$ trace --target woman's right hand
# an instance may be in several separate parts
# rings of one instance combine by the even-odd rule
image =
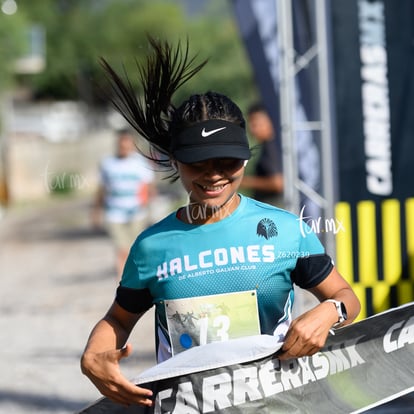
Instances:
[[[82,371],[93,383],[101,393],[101,394],[115,402],[127,406],[134,404],[138,404],[146,406],[152,406],[153,402],[152,398],[153,394],[151,390],[139,387],[128,380],[121,373],[119,363],[121,359],[129,356],[132,351],[132,346],[129,344],[120,349],[108,351],[100,353],[93,353],[87,350],[83,355],[81,361],[81,367]]]

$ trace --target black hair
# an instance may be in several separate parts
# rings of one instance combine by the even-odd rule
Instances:
[[[249,106],[249,107],[247,111],[247,115],[249,116],[256,113],[261,112],[263,112],[267,114],[268,112],[265,106],[262,102],[256,102]]]
[[[242,112],[236,104],[226,96],[219,93],[210,91],[205,93],[192,95],[176,108],[172,101],[174,93],[204,67],[208,60],[203,61],[199,64],[195,64],[195,57],[190,58],[188,38],[184,48],[180,42],[174,47],[166,41],[160,41],[148,36],[149,43],[154,53],[147,57],[146,65],[136,64],[143,91],[143,99],[138,99],[127,74],[124,68],[122,78],[104,58],[100,60],[107,76],[113,95],[110,99],[115,107],[128,122],[150,145],[150,154],[143,154],[162,167],[171,167],[170,151],[171,141],[176,134],[187,127],[201,121],[212,119],[219,119],[233,122],[245,129],[246,125]],[[173,173],[169,178],[177,179],[177,175]]]
[[[128,135],[133,136],[134,134],[133,130],[129,128],[121,128],[116,130],[116,134],[119,138],[121,136]]]

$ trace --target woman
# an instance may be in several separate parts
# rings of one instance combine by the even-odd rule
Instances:
[[[179,178],[188,194],[189,203],[143,232],[132,246],[114,302],[102,320],[93,329],[84,352],[81,363],[83,373],[89,377],[102,394],[121,404],[152,405],[152,392],[130,383],[120,372],[119,360],[131,354],[131,345],[127,343],[128,336],[139,319],[152,305],[156,306],[157,330],[157,358],[161,361],[194,345],[204,344],[210,341],[260,333],[280,336],[284,343],[278,358],[285,359],[313,354],[323,347],[331,327],[351,323],[359,313],[359,302],[348,283],[339,275],[316,236],[304,231],[298,218],[290,213],[240,195],[238,191],[250,152],[245,131],[245,122],[239,108],[226,96],[212,92],[192,96],[177,108],[172,103],[172,96],[177,89],[200,70],[205,62],[195,67],[188,55],[188,44],[184,51],[179,44],[176,48],[150,39],[154,54],[148,58],[147,66],[140,69],[144,93],[143,104],[137,100],[128,82],[123,82],[108,64],[103,62],[117,97],[115,104],[130,123],[151,145],[153,159],[159,163],[173,168],[172,179]],[[320,304],[292,321],[293,283],[310,291],[320,300]],[[236,308],[244,315],[239,320]]]

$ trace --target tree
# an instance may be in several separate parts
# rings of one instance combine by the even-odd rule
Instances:
[[[13,79],[14,67],[16,59],[23,53],[25,41],[25,21],[24,16],[18,15],[19,14],[9,15],[5,14],[0,11],[0,61],[2,62],[0,66],[0,93],[10,86]]]
[[[32,86],[35,96],[40,99],[80,99],[93,103],[98,103],[102,97],[99,88],[103,81],[103,72],[99,64],[100,57],[104,57],[112,64],[125,67],[132,76],[132,82],[136,84],[136,60],[140,62],[147,51],[146,33],[171,40],[184,39],[189,35],[191,51],[200,53],[200,59],[209,58],[210,62],[200,75],[180,92],[180,96],[188,95],[188,87],[202,92],[208,89],[214,89],[230,95],[240,103],[246,100],[245,96],[254,96],[255,90],[249,63],[244,53],[234,21],[226,2],[219,0],[207,2],[208,6],[202,13],[189,16],[180,2],[171,0],[63,0],[44,0],[36,2],[29,0],[19,0],[19,8],[27,22],[43,24],[47,34],[47,66],[43,73],[25,78]]]
[[[7,151],[6,138],[3,132],[3,109],[6,93],[10,89],[12,84],[15,65],[16,60],[24,50],[25,32],[25,22],[23,17],[15,14],[8,15],[0,11],[0,102],[0,215],[2,207],[8,204],[7,170],[6,153]]]

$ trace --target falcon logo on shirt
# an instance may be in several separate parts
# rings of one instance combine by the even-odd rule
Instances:
[[[267,218],[261,219],[257,226],[257,235],[263,237],[267,240],[278,235],[278,232],[276,224],[271,220]]]

